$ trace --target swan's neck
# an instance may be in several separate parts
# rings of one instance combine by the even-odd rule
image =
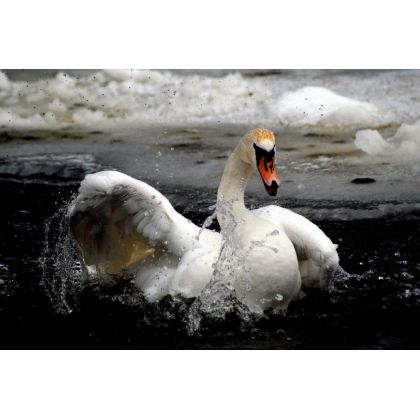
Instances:
[[[238,220],[244,219],[248,213],[244,201],[244,194],[247,183],[253,172],[252,166],[242,161],[239,154],[239,145],[232,153],[228,160],[218,189],[216,210],[218,222],[223,230],[223,228],[228,217]]]

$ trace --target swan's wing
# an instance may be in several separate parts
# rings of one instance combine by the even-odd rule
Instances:
[[[293,244],[300,261],[311,260],[315,262],[325,269],[333,271],[338,267],[339,258],[336,250],[337,246],[327,237],[321,229],[304,217],[287,209],[280,207],[272,205],[253,210],[254,214],[275,224],[282,228]]]
[[[117,171],[104,171],[93,174],[87,175],[80,185],[78,197],[71,203],[68,212],[70,228],[73,236],[77,243],[86,265],[94,265],[102,271],[109,273],[119,273],[125,268],[146,258],[151,255],[166,252],[179,256],[198,245],[198,238],[199,228],[174,210],[169,201],[159,192],[147,184]],[[212,233],[206,232],[200,236],[201,241],[205,240],[204,236]]]

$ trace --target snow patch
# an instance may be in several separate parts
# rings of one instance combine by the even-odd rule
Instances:
[[[353,128],[370,127],[378,127],[391,123],[391,117],[387,115],[372,103],[360,101],[343,96],[337,94],[328,89],[320,87],[305,87],[282,95],[277,104],[278,108],[279,117],[286,125],[294,127],[311,126],[353,127]]]
[[[388,138],[384,139],[382,135],[376,130],[362,130],[357,132],[355,142],[356,147],[362,150],[369,155],[376,156],[387,157],[395,160],[412,161],[418,160],[420,157],[420,119],[412,125],[408,124],[402,124],[394,135]]]
[[[9,87],[10,83],[6,75],[1,71],[0,72],[0,89],[7,89]]]
[[[248,77],[237,72],[233,72],[220,77],[197,74],[181,74],[167,71],[129,70],[107,70],[84,74],[72,75],[60,72],[53,77],[30,82],[9,80],[5,74],[0,72],[0,128],[13,129],[29,128],[52,129],[63,127],[95,127],[99,129],[113,129],[146,125],[227,124],[265,125],[272,128],[282,126],[301,127],[376,128],[390,122],[390,116],[382,112],[376,105],[339,95],[324,87],[302,87],[296,91],[297,85],[280,77],[275,80],[262,77]]]

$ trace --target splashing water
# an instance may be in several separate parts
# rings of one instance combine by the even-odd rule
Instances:
[[[88,282],[73,242],[69,235],[66,216],[67,206],[63,207],[46,222],[44,248],[41,259],[42,273],[42,285],[56,313],[79,319],[82,325],[86,322],[94,322],[88,331],[95,331],[99,324],[106,336],[110,324],[118,331],[128,322],[131,326],[130,337],[138,343],[143,343],[143,336],[150,340],[171,334],[181,340],[187,335],[188,340],[227,339],[230,335],[262,338],[276,333],[281,347],[295,347],[311,341],[311,330],[305,327],[306,323],[335,331],[337,324],[354,322],[355,316],[378,317],[372,308],[379,308],[383,317],[392,309],[395,313],[401,301],[401,316],[411,316],[419,299],[420,293],[414,277],[416,273],[415,266],[408,267],[402,263],[409,257],[394,257],[385,261],[378,255],[378,264],[368,254],[346,255],[346,250],[354,248],[348,246],[343,249],[343,264],[349,271],[339,268],[332,279],[328,280],[326,294],[315,299],[307,298],[292,304],[285,317],[269,312],[262,315],[251,313],[247,307],[240,302],[232,284],[239,263],[243,267],[244,257],[234,253],[232,234],[237,222],[229,217],[231,207],[228,203],[222,211],[231,222],[226,223],[222,232],[225,239],[215,264],[213,278],[197,299],[187,299],[167,296],[157,303],[149,303],[130,279],[124,278],[114,287],[105,287],[98,278],[96,283]],[[392,262],[392,268],[401,265],[401,271],[396,270],[394,277],[383,274],[386,270],[381,266]],[[353,229],[341,229],[340,235],[347,234],[343,241],[347,243],[353,236]],[[357,270],[360,260],[360,265],[369,263],[369,270]],[[334,231],[345,226],[337,223],[329,227]],[[298,342],[283,341],[290,335],[297,338]],[[213,213],[206,221],[205,226],[215,217]],[[281,302],[284,296],[278,295],[275,299]],[[356,261],[349,269],[349,261]],[[379,220],[379,226],[388,226]]]
[[[233,214],[234,200],[220,200],[217,205],[217,210],[205,220],[209,225],[218,213],[223,219],[224,223],[221,233],[223,237],[223,242],[216,261],[213,266],[214,271],[211,280],[196,299],[188,312],[186,319],[187,330],[189,335],[194,335],[199,333],[204,319],[213,322],[217,322],[224,321],[229,313],[237,312],[242,322],[249,323],[253,315],[247,307],[238,300],[234,285],[236,278],[236,267],[240,264],[244,265],[246,259],[237,252],[237,247],[233,240],[233,232],[241,221],[235,218]]]
[[[59,313],[64,314],[68,314],[72,312],[74,303],[70,302],[77,296],[77,291],[81,289],[83,285],[83,266],[79,259],[76,251],[74,242],[70,235],[66,216],[68,205],[67,203],[54,215],[47,220],[45,224],[45,238],[43,251],[40,260],[42,271],[41,282],[49,298],[54,309]]]
[[[215,210],[216,206],[215,205],[209,207],[209,210],[214,210],[205,220],[202,225],[196,238],[198,240],[199,240],[201,235],[204,230],[210,227],[212,223],[216,221],[217,217],[217,214]]]

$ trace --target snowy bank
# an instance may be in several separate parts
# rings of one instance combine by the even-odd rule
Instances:
[[[380,127],[391,123],[392,119],[382,111],[374,104],[360,101],[339,95],[325,88],[319,87],[304,87],[296,91],[284,94],[278,101],[278,116],[286,125],[294,127],[315,126],[345,128]]]
[[[88,128],[107,130],[154,125],[205,125],[228,124],[263,125],[273,128],[286,126],[296,128],[379,128],[392,122],[392,116],[368,101],[362,101],[339,95],[326,87],[303,87],[305,82],[295,77],[291,79],[283,75],[250,77],[237,71],[217,77],[200,74],[150,70],[106,70],[71,74],[61,73],[32,81],[9,80],[5,73],[0,72],[0,129],[56,129],[65,127]],[[357,83],[353,90],[357,93]]]
[[[408,124],[402,124],[394,135],[388,138],[384,139],[382,135],[376,130],[361,130],[356,133],[355,145],[369,155],[376,156],[385,157],[396,160],[411,161],[418,161],[420,158],[420,119],[412,125]]]

